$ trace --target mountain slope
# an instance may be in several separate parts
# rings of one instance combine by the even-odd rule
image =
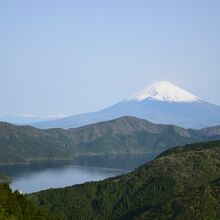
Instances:
[[[61,189],[53,189],[47,190],[37,193],[31,195],[32,200],[41,207],[46,207],[51,213],[55,213],[63,217],[63,219],[94,219],[98,220],[109,219],[170,219],[180,219],[178,220],[193,219],[199,220],[206,219],[220,219],[220,205],[219,201],[220,195],[220,141],[216,142],[200,143],[172,149],[164,153],[154,160],[145,164],[131,173],[121,176],[107,179],[103,181],[93,182]]]
[[[148,120],[155,123],[166,124],[174,124],[186,128],[193,128],[197,129],[220,124],[220,107],[206,102],[184,90],[168,82],[164,81],[154,83],[143,90],[123,101],[105,109],[100,111],[85,114],[75,115],[61,119],[44,122],[40,122],[32,124],[34,127],[43,128],[53,128],[57,127],[62,128],[73,128],[98,122],[105,121],[128,115]]]
[[[160,101],[173,102],[199,102],[200,100],[199,98],[180,88],[166,81],[157,81],[159,82],[155,82],[149,86],[128,98],[127,100],[136,100],[140,101],[148,99],[156,100]]]
[[[73,129],[54,129],[42,130],[27,126],[17,126],[6,123],[0,123],[0,163],[25,163],[34,160],[58,160],[71,159],[74,155],[81,154],[111,154],[132,153],[155,152],[159,152],[175,146],[194,142],[220,139],[220,130],[213,128],[208,128],[204,130],[199,130],[185,129],[172,125],[166,125],[154,124],[145,120],[144,120],[128,116],[106,122],[103,122],[82,127]]]
[[[51,216],[47,213],[45,209],[40,209],[37,207],[29,200],[23,195],[18,192],[19,191],[12,192],[7,183],[0,183],[0,219],[3,220],[34,220],[32,219],[41,220],[55,220],[56,218]]]

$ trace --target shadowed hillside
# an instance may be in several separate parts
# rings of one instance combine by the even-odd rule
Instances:
[[[95,154],[119,154],[132,153],[155,152],[159,152],[178,145],[183,145],[188,143],[220,139],[220,131],[219,127],[210,128],[199,130],[185,129],[172,125],[166,125],[154,124],[150,122],[132,117],[127,117],[129,116],[109,121],[90,125],[74,129],[54,129],[42,130],[27,126],[17,126],[6,123],[0,123],[0,164],[15,163],[26,163],[33,160],[61,160],[72,159],[73,155],[82,154],[90,155]]]
[[[32,200],[41,207],[46,207],[52,213],[58,214],[65,219],[126,219],[177,219],[181,220],[192,219],[198,220],[207,219],[220,219],[220,205],[219,201],[220,197],[220,141],[213,142],[192,144],[185,147],[179,147],[166,151],[157,158],[149,163],[145,164],[129,174],[97,182],[93,182],[61,189],[53,189],[47,190],[37,193],[31,195]]]

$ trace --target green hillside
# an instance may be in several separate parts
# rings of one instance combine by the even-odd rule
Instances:
[[[15,163],[26,163],[33,160],[62,160],[71,159],[74,155],[81,154],[115,154],[153,152],[159,152],[175,146],[195,142],[220,139],[220,131],[219,127],[210,128],[199,130],[184,129],[173,125],[160,125],[151,123],[145,120],[138,119],[133,117],[124,117],[114,120],[90,125],[74,129],[56,129],[42,130],[27,126],[17,126],[6,123],[0,123],[0,164]]]
[[[38,206],[47,208],[51,212],[63,217],[63,219],[94,219],[98,220],[117,219],[154,219],[203,220],[209,220],[220,219],[220,141],[213,142],[192,144],[185,147],[179,147],[166,151],[154,160],[125,175],[97,182],[93,182],[61,189],[51,189],[30,195],[30,197]]]
[[[39,208],[38,208],[30,201],[23,195],[18,192],[19,191],[13,192],[12,192],[7,183],[0,183],[0,219],[3,220],[55,220],[55,218],[50,215],[45,209]]]

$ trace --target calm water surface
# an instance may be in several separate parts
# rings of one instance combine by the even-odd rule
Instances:
[[[139,155],[131,155],[109,156],[81,156],[75,157],[72,161],[66,162],[39,162],[28,165],[24,165],[10,166],[1,167],[0,170],[10,176],[12,181],[11,184],[11,188],[16,191],[16,189],[25,193],[29,193],[46,189],[51,188],[55,188],[68,186],[87,182],[92,181],[100,180],[119,175],[127,173],[133,170],[148,161],[153,159],[157,154],[143,154]]]

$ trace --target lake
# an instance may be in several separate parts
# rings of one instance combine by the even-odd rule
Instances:
[[[0,171],[5,173],[10,176],[12,181],[10,185],[13,190],[18,190],[24,193],[30,193],[50,188],[55,188],[68,186],[78,184],[84,183],[90,181],[94,181],[106,179],[106,178],[128,173],[146,162],[151,160],[159,154],[151,153],[146,154],[124,155],[79,156],[77,156],[72,161],[64,162],[36,162],[29,165],[25,165],[7,166],[0,167]]]

